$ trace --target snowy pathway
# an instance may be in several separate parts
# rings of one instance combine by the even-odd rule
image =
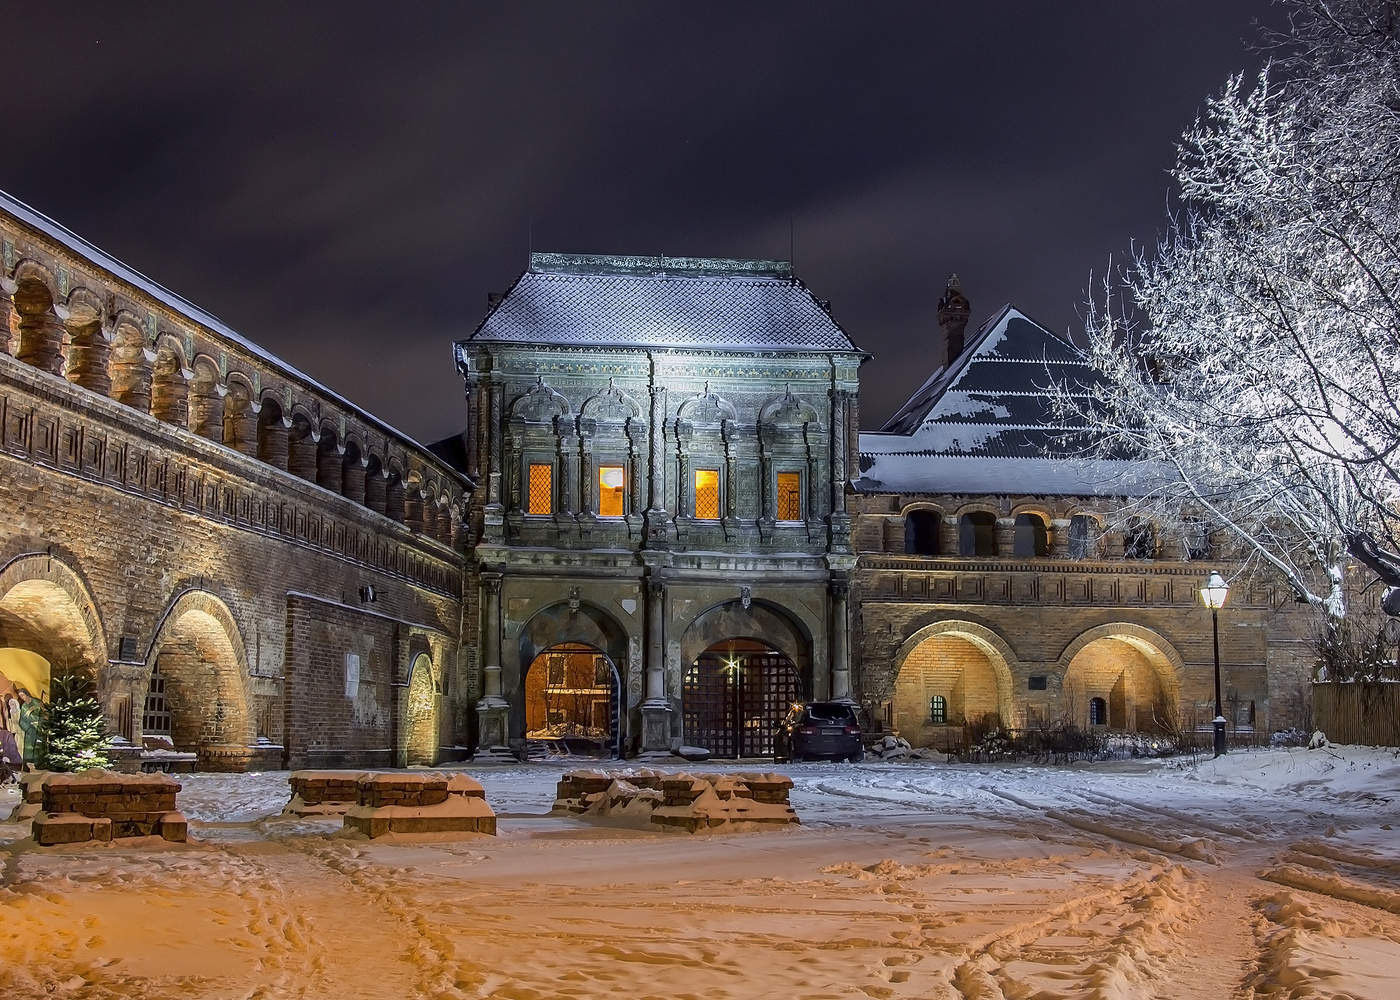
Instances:
[[[186,776],[180,802],[200,843],[170,848],[36,849],[21,825],[0,825],[0,990],[6,994],[88,997],[627,997],[1121,998],[1400,997],[1400,758],[1386,750],[1236,753],[1215,763],[1133,762],[1062,768],[920,764],[787,765],[803,827],[782,832],[697,836],[595,826],[545,815],[562,765],[471,766],[501,818],[499,837],[411,843],[369,842],[340,835],[335,821],[263,821],[286,802],[286,774]],[[15,797],[0,790],[0,816]],[[702,765],[692,770],[753,769]]]

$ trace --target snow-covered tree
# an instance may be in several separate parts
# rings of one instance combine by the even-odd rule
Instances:
[[[96,685],[90,672],[84,667],[74,667],[55,674],[52,680],[49,702],[45,711],[42,729],[44,744],[44,767],[56,771],[77,771],[108,766],[109,762],[105,753],[107,732],[102,710],[96,696]]]
[[[1144,458],[1163,473],[1139,506],[1166,520],[1203,515],[1256,561],[1268,564],[1303,598],[1337,620],[1345,613],[1347,558],[1359,557],[1393,585],[1400,584],[1396,515],[1400,492],[1400,45],[1400,3],[1371,0],[1286,0],[1290,28],[1275,39],[1274,59],[1252,83],[1233,77],[1183,136],[1175,172],[1180,199],[1161,242],[1108,282],[1089,312],[1085,355],[1104,380],[1094,387],[1062,386],[1061,405],[1088,420],[1093,450]]]

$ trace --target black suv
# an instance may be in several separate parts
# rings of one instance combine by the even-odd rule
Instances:
[[[859,722],[853,705],[843,702],[811,702],[793,706],[777,732],[775,742],[775,761],[821,759],[860,761],[863,757],[863,747]]]

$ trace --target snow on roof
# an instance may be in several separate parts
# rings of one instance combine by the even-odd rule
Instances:
[[[1160,479],[1143,463],[1083,458],[1083,427],[1067,427],[1051,409],[1050,390],[1053,385],[1090,386],[1099,378],[1068,343],[1008,304],[979,328],[966,351],[948,367],[938,369],[878,431],[859,434],[860,475],[852,485],[864,492],[946,493],[953,492],[1091,495],[1131,495],[1149,490]]]
[[[174,311],[236,344],[283,374],[302,382],[309,388],[342,406],[369,424],[411,446],[438,462],[429,449],[392,425],[364,409],[290,364],[250,341],[212,314],[125,264],[42,213],[5,192],[0,190],[0,210],[52,239],[118,279],[141,290]]]
[[[629,257],[533,253],[528,268],[472,334],[468,342],[542,343],[609,347],[684,348],[753,351],[858,351],[850,339],[785,261],[752,261],[718,258]]]

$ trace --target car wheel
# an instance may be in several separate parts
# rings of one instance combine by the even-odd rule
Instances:
[[[862,748],[850,755],[847,759],[852,763],[858,763],[863,761],[864,753]]]

